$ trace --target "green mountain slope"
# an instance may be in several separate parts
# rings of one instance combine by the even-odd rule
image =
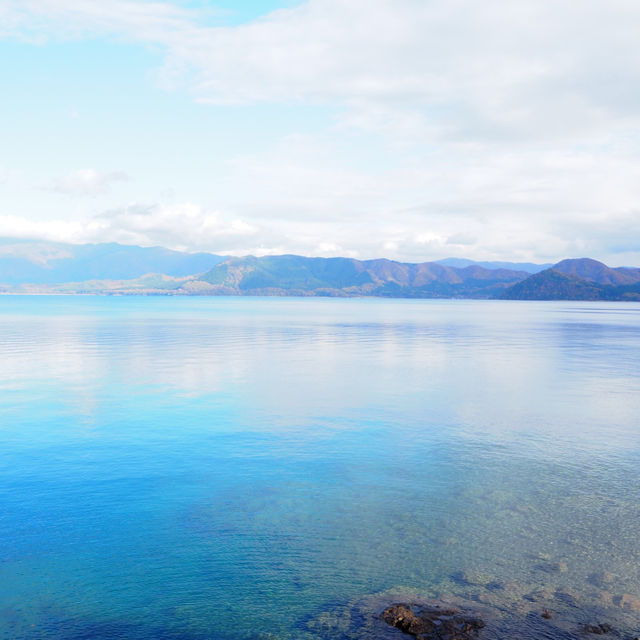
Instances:
[[[527,277],[528,273],[503,269],[489,270],[475,265],[460,269],[433,263],[409,264],[383,259],[363,261],[345,258],[311,258],[293,255],[278,256],[230,258],[222,262],[199,278],[200,282],[210,285],[209,293],[252,295],[327,295],[342,296],[369,295],[393,297],[467,297],[492,298],[506,287]]]
[[[622,267],[616,268],[611,268],[601,262],[588,258],[582,258],[578,259],[566,259],[556,264],[552,268],[564,274],[574,276],[584,280],[602,285],[622,286],[627,285],[631,285],[640,282],[640,269]]]
[[[555,300],[630,301],[640,300],[640,270],[624,268],[612,269],[600,262],[588,259],[564,260],[551,268],[533,275],[526,279],[509,287],[499,296],[503,299],[520,300]]]

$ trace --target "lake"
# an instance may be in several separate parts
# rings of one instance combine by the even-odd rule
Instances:
[[[394,589],[434,597],[464,597],[525,618],[543,606],[570,613],[573,622],[601,616],[627,632],[640,615],[640,303],[616,303],[350,299],[1,296],[0,313],[0,638],[54,639],[325,640],[359,637],[351,606],[372,595]]]

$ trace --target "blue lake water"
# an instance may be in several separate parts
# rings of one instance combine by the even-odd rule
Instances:
[[[399,587],[429,596],[458,595],[525,613],[537,589],[556,607],[569,606],[587,616],[596,606],[624,626],[640,602],[640,306],[634,303],[525,302],[343,299],[84,297],[0,296],[0,638],[80,640],[121,638],[311,640],[353,637],[340,607],[368,595]]]

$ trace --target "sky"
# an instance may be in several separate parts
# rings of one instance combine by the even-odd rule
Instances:
[[[218,2],[175,0],[0,0],[0,236],[74,242],[109,242],[236,255],[294,254],[392,259],[419,262],[454,256],[482,260],[553,262],[568,257],[593,257],[613,266],[640,265],[640,4],[635,0],[225,0]]]

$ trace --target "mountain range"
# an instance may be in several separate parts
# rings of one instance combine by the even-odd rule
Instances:
[[[293,255],[278,256],[230,258],[220,263],[198,279],[209,284],[211,293],[238,293],[250,295],[306,295],[357,296],[368,295],[388,297],[456,297],[485,298],[494,297],[511,284],[518,282],[527,276],[526,272],[504,269],[488,269],[475,265],[458,268],[431,262],[415,264],[397,262],[385,259],[378,259],[361,261],[349,258],[311,258]]]
[[[612,268],[589,258],[564,260],[554,265],[526,263],[486,262],[480,263],[461,258],[451,258],[434,262],[404,263],[386,259],[360,260],[349,258],[321,258],[292,255],[231,257],[205,253],[190,254],[157,247],[146,248],[113,243],[76,245],[0,238],[0,293],[80,293],[202,295],[355,296],[370,296],[416,298],[489,298],[547,300],[559,299],[582,300],[640,300],[640,269],[626,267]]]

